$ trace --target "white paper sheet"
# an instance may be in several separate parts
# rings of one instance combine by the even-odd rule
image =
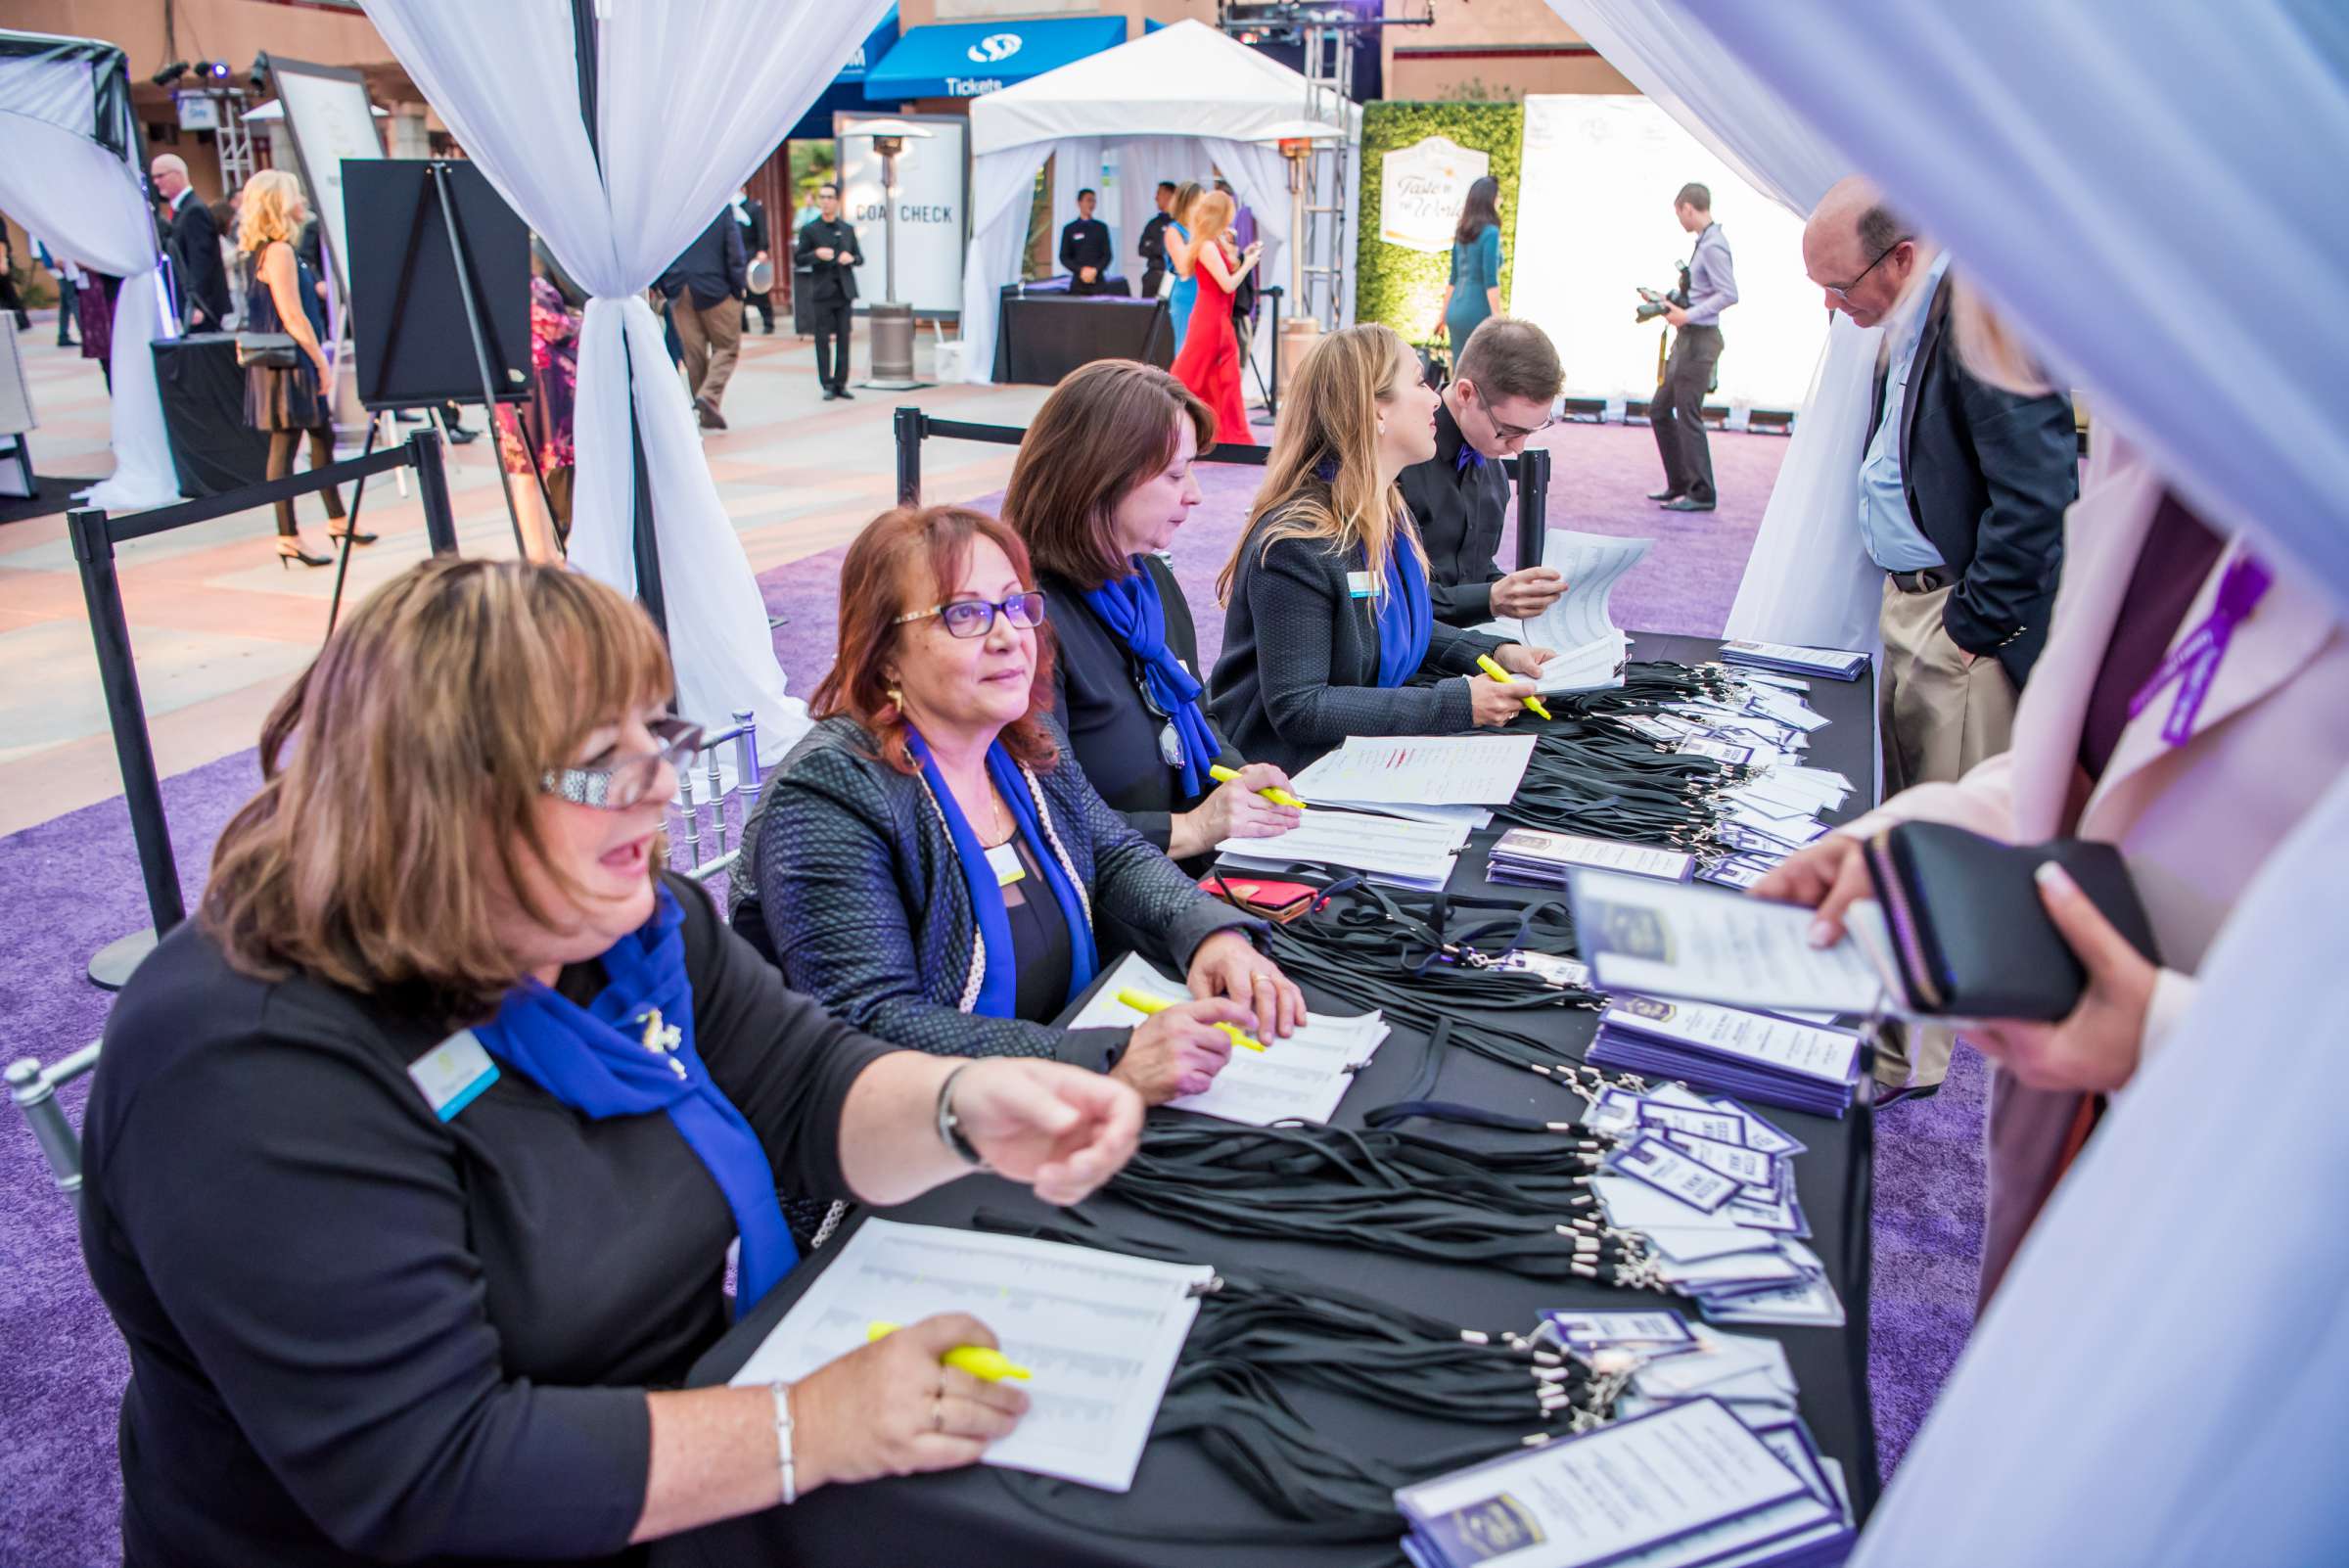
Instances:
[[[1206,1091],[1169,1101],[1172,1107],[1253,1126],[1264,1126],[1288,1118],[1325,1124],[1354,1081],[1354,1070],[1368,1062],[1390,1031],[1377,1011],[1346,1018],[1309,1012],[1306,1025],[1285,1039],[1261,1036],[1268,1049],[1262,1053],[1236,1049]],[[1172,1001],[1189,999],[1187,987],[1161,974],[1137,954],[1128,952],[1071,1022],[1073,1028],[1132,1026],[1141,1016],[1115,1000],[1118,990],[1131,989]]]
[[[1253,870],[1270,870],[1302,863],[1364,871],[1416,886],[1442,886],[1469,833],[1465,825],[1425,823],[1318,807],[1307,811],[1300,826],[1273,838],[1224,840],[1216,849],[1229,863]]]
[[[876,1220],[856,1229],[732,1380],[735,1386],[794,1380],[863,1345],[874,1320],[909,1323],[943,1312],[968,1312],[990,1327],[1010,1359],[1035,1374],[1021,1385],[1032,1406],[1012,1434],[990,1445],[981,1462],[1050,1475],[1116,1492],[1128,1491],[1174,1363],[1199,1308],[1191,1290],[1212,1277],[1213,1269],[1128,1258],[1078,1246]]]
[[[1584,647],[1607,635],[1620,635],[1611,616],[1610,595],[1618,580],[1643,558],[1654,541],[1644,538],[1623,538],[1553,529],[1545,531],[1543,564],[1561,573],[1568,581],[1567,591],[1540,616],[1524,623],[1527,641],[1560,651]]]
[[[1569,882],[1577,929],[1601,989],[1748,1007],[1819,1009],[1869,1015],[1885,999],[1884,988],[1873,964],[1849,935],[1828,948],[1812,947],[1807,937],[1815,912],[1799,906],[1757,900],[1727,891],[1576,869]]]
[[[1400,803],[1408,805],[1488,807],[1507,804],[1514,797],[1537,740],[1529,734],[1521,736],[1379,737],[1354,736],[1293,777],[1294,791],[1308,801],[1344,807]]]

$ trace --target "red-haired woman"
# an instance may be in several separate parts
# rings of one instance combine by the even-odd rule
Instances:
[[[1209,191],[1197,201],[1190,215],[1194,233],[1191,249],[1198,294],[1182,344],[1171,369],[1178,381],[1209,406],[1215,416],[1214,439],[1224,444],[1253,442],[1242,392],[1240,355],[1231,311],[1231,297],[1259,259],[1261,243],[1239,250],[1232,241],[1235,200],[1221,191]]]
[[[1156,1102],[1204,1089],[1231,1048],[1219,1022],[1286,1035],[1303,1019],[1302,994],[1253,944],[1262,926],[1213,899],[1103,801],[1075,762],[1051,712],[1053,691],[1042,603],[1020,536],[1000,521],[967,509],[898,509],[879,518],[852,544],[842,572],[839,658],[810,702],[820,720],[785,761],[761,800],[748,856],[765,935],[789,982],[848,1022],[894,1043],[945,1054],[1044,1056],[1106,1069]],[[1195,999],[1127,1029],[1065,1031],[1049,1024],[1103,967],[1095,921],[1140,935],[1142,955],[1187,978]]]

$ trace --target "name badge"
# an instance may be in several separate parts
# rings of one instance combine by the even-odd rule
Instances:
[[[1011,841],[988,850],[985,856],[1000,887],[1010,885],[1024,879],[1026,874]]]
[[[1376,597],[1384,585],[1367,571],[1353,571],[1348,574],[1348,589],[1351,597],[1358,599]]]
[[[451,1036],[410,1065],[406,1070],[438,1119],[444,1123],[451,1120],[498,1080],[499,1070],[474,1033],[466,1029]]]

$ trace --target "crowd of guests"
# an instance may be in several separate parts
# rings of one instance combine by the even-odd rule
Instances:
[[[1203,893],[1197,876],[1218,844],[1285,832],[1292,773],[1352,735],[1444,734],[1515,722],[1551,650],[1475,628],[1537,615],[1567,586],[1555,572],[1498,570],[1507,459],[1547,424],[1564,374],[1540,329],[1495,312],[1492,193],[1455,247],[1447,383],[1391,328],[1367,323],[1322,337],[1289,383],[1248,524],[1218,576],[1223,646],[1210,672],[1174,572],[1203,456],[1234,438],[1212,388],[1128,360],[1087,364],[1053,389],[1023,442],[999,517],[950,505],[888,511],[852,541],[842,570],[838,657],[810,700],[815,720],[759,795],[728,911],[664,867],[664,812],[700,732],[665,708],[673,675],[652,623],[613,590],[545,565],[435,560],[399,576],[349,618],[269,717],[261,788],[222,834],[200,910],[135,974],[110,1023],[86,1128],[85,1252],[132,1354],[121,1444],[130,1561],[350,1563],[536,1555],[584,1560],[836,1483],[967,1463],[1021,1416],[1023,1396],[939,1364],[945,1348],[993,1342],[981,1321],[942,1316],[773,1387],[681,1390],[685,1367],[824,1238],[838,1203],[897,1203],[972,1169],[990,1169],[1063,1204],[1103,1182],[1131,1152],[1142,1110],[1212,1084],[1238,1029],[1286,1036],[1305,1014],[1256,917]],[[2142,958],[2060,874],[2040,895],[2090,978],[2078,1011],[2055,1025],[1985,1020],[1961,1034],[1995,1061],[1987,1295],[2078,1149],[2192,995],[2194,966],[2249,876],[2349,759],[2349,648],[2323,603],[2278,580],[2244,596],[2245,549],[2209,527],[2127,442],[2100,434],[2081,487],[2069,402],[1938,248],[1868,185],[1846,181],[1813,214],[1803,256],[1828,306],[1885,330],[1866,450],[1849,491],[1863,544],[1884,574],[1883,807],[1790,859],[1755,893],[1818,906],[1821,943],[1867,885],[1862,843],[1893,820],[1945,819],[2016,843],[2074,833],[2122,847],[2160,939],[2161,964]],[[304,346],[305,360],[257,385],[291,451],[327,382],[293,244],[299,193],[254,181],[238,221],[254,301]],[[1229,292],[1253,261],[1225,194],[1174,191],[1154,239],[1193,295],[1183,355],[1231,356]],[[1192,999],[1124,1029],[1066,1029],[1055,1020],[1126,951],[1183,977]],[[2163,658],[2227,594],[2236,616],[2222,669],[2186,706]],[[1883,1042],[1884,1104],[1938,1084],[1949,1046],[1918,1032]],[[1679,204],[1704,262],[1717,231],[1695,187]]]

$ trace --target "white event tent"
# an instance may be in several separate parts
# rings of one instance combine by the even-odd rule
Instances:
[[[1055,160],[1054,226],[1074,216],[1075,191],[1095,184],[1106,156],[1115,158],[1116,183],[1103,189],[1097,216],[1109,226],[1121,268],[1133,267],[1133,247],[1160,180],[1206,179],[1219,170],[1257,218],[1265,282],[1286,286],[1291,208],[1286,161],[1271,139],[1309,115],[1311,92],[1303,75],[1197,21],[1184,21],[972,102],[972,234],[965,271],[962,324],[968,381],[991,382],[1000,291],[1020,278],[1035,178],[1048,157]],[[1351,244],[1340,248],[1340,326],[1352,322],[1355,259]],[[1351,237],[1359,208],[1359,152],[1349,159],[1345,201]],[[1350,102],[1344,107],[1346,139],[1359,150],[1361,111]],[[1268,364],[1269,333],[1258,334],[1258,358]]]

